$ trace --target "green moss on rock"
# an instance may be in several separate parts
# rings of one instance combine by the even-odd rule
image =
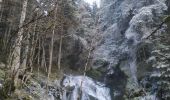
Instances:
[[[4,71],[0,69],[0,80],[4,80],[5,76],[5,71]]]
[[[94,69],[87,71],[87,75],[92,78],[96,79],[100,79],[101,75],[102,77],[102,72],[98,69]]]
[[[9,93],[10,95],[13,91],[14,93],[15,87],[14,86],[14,82],[11,78],[7,78],[4,83],[2,88],[0,90],[0,97],[4,99],[9,97]]]

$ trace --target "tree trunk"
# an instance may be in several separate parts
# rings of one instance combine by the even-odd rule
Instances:
[[[0,1],[0,12],[1,10],[0,17],[0,22],[2,18],[3,9],[2,5],[3,7],[2,3],[4,2],[1,0]]]
[[[37,60],[38,70],[38,79],[39,77],[39,73],[40,69],[39,71],[40,67],[40,58],[41,54],[40,56],[41,50],[41,41],[39,37],[38,42],[38,56]]]
[[[23,60],[22,65],[21,65],[23,69],[26,69],[27,65],[27,61],[29,49],[29,39],[30,37],[29,32],[26,37],[26,41],[25,48],[23,55]]]
[[[62,38],[63,26],[62,29],[60,36],[60,42],[59,46],[58,59],[58,68],[60,71],[61,67],[61,60],[62,52],[62,48],[63,36]]]
[[[36,47],[38,43],[38,36],[39,34],[36,35],[36,33],[37,21],[35,21],[34,28],[33,27],[34,33],[33,31],[32,38],[30,48],[30,55],[29,62],[31,70],[32,73],[33,69],[33,64],[34,62],[32,61],[35,61],[36,57],[34,58]]]
[[[41,59],[42,57],[41,62],[41,67],[44,67],[45,68],[45,72],[47,72],[46,59],[46,55],[44,45],[44,41],[42,39],[42,45],[41,43],[42,47],[42,53],[41,57],[42,55]]]
[[[38,42],[38,54],[37,63],[39,69],[40,63],[40,59],[41,47],[41,41],[39,37]]]
[[[49,52],[50,50],[49,54],[50,52],[49,66],[48,70],[47,83],[47,91],[48,89],[48,83],[51,72],[52,65],[53,59],[53,53],[54,43],[54,39],[55,33],[56,23],[54,22],[53,30],[51,40],[51,44]],[[54,12],[54,21],[56,21],[57,5],[58,6],[57,4]]]
[[[52,65],[53,59],[53,52],[54,44],[54,40],[55,28],[55,24],[54,26],[53,29],[54,27],[52,35],[51,40],[50,53],[49,51],[50,54],[49,65],[48,72],[47,81],[47,85],[48,87],[48,83],[51,72]]]
[[[19,27],[20,28],[18,33],[17,34],[14,47],[13,55],[12,68],[11,67],[12,72],[15,76],[15,83],[17,83],[17,78],[18,72],[20,65],[20,55],[21,47],[21,43],[23,36],[23,30],[25,30],[21,27],[23,26],[26,15],[27,3],[28,0],[24,0],[23,3],[23,5],[21,15]]]

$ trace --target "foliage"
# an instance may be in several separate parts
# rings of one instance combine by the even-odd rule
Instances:
[[[0,99],[3,99],[8,98],[11,93],[14,92],[15,89],[14,84],[14,80],[10,78],[7,78],[7,80],[6,78],[2,88],[0,90],[0,96],[1,98]]]
[[[165,24],[166,23],[170,23],[170,14],[168,17],[167,15],[164,19]]]
[[[158,96],[163,100],[169,100],[170,98],[170,45],[169,47],[170,40],[169,42],[170,38],[169,39],[170,35],[170,34],[168,33],[164,33],[160,34],[158,38],[153,39],[153,42],[155,45],[156,46],[154,51],[152,51],[152,58],[155,58],[151,60],[153,61],[153,68],[154,70],[152,74],[151,75],[152,80],[154,80],[156,82],[158,90]],[[167,21],[169,19],[168,17]]]
[[[92,69],[88,71],[87,72],[87,76],[91,77],[95,79],[100,79],[102,75],[102,71],[101,73],[100,70],[96,69]]]

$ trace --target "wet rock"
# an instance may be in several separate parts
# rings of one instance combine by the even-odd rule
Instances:
[[[119,100],[123,100],[123,96],[126,88],[127,81],[127,77],[123,71],[121,71],[120,67],[119,69],[119,64],[117,67],[113,69],[115,71],[111,74],[108,74],[106,77],[105,82],[106,80],[106,85],[111,88],[111,93],[112,99]]]

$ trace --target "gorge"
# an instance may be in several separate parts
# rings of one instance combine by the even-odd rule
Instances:
[[[170,10],[170,0],[100,0],[100,6],[94,2],[92,6],[84,0],[23,0],[0,0],[0,12],[1,16],[0,35],[0,47],[1,45],[0,54],[0,82],[3,86],[0,86],[0,100],[6,100],[9,96],[10,100],[169,100],[170,98],[170,43],[169,39],[170,35],[170,22],[169,18]],[[16,47],[21,48],[20,49],[19,62],[20,66],[10,72],[16,62],[12,63],[11,59],[15,59],[15,56],[10,56],[16,53],[15,52]],[[23,21],[21,19],[22,13],[25,6],[26,16]],[[22,39],[20,38],[21,45],[18,47],[16,41],[19,36],[22,35]],[[23,83],[19,86],[15,85],[15,76],[19,79],[17,83]],[[16,69],[20,69],[22,74],[15,74],[19,71],[14,72]],[[14,80],[10,81],[10,89],[8,89],[8,81],[13,78]],[[15,90],[12,92],[11,84],[14,84]],[[24,32],[19,35],[15,34],[20,32]],[[24,5],[24,1],[28,3],[28,5]],[[25,60],[25,70],[23,67]],[[6,88],[11,91],[6,92]]]

